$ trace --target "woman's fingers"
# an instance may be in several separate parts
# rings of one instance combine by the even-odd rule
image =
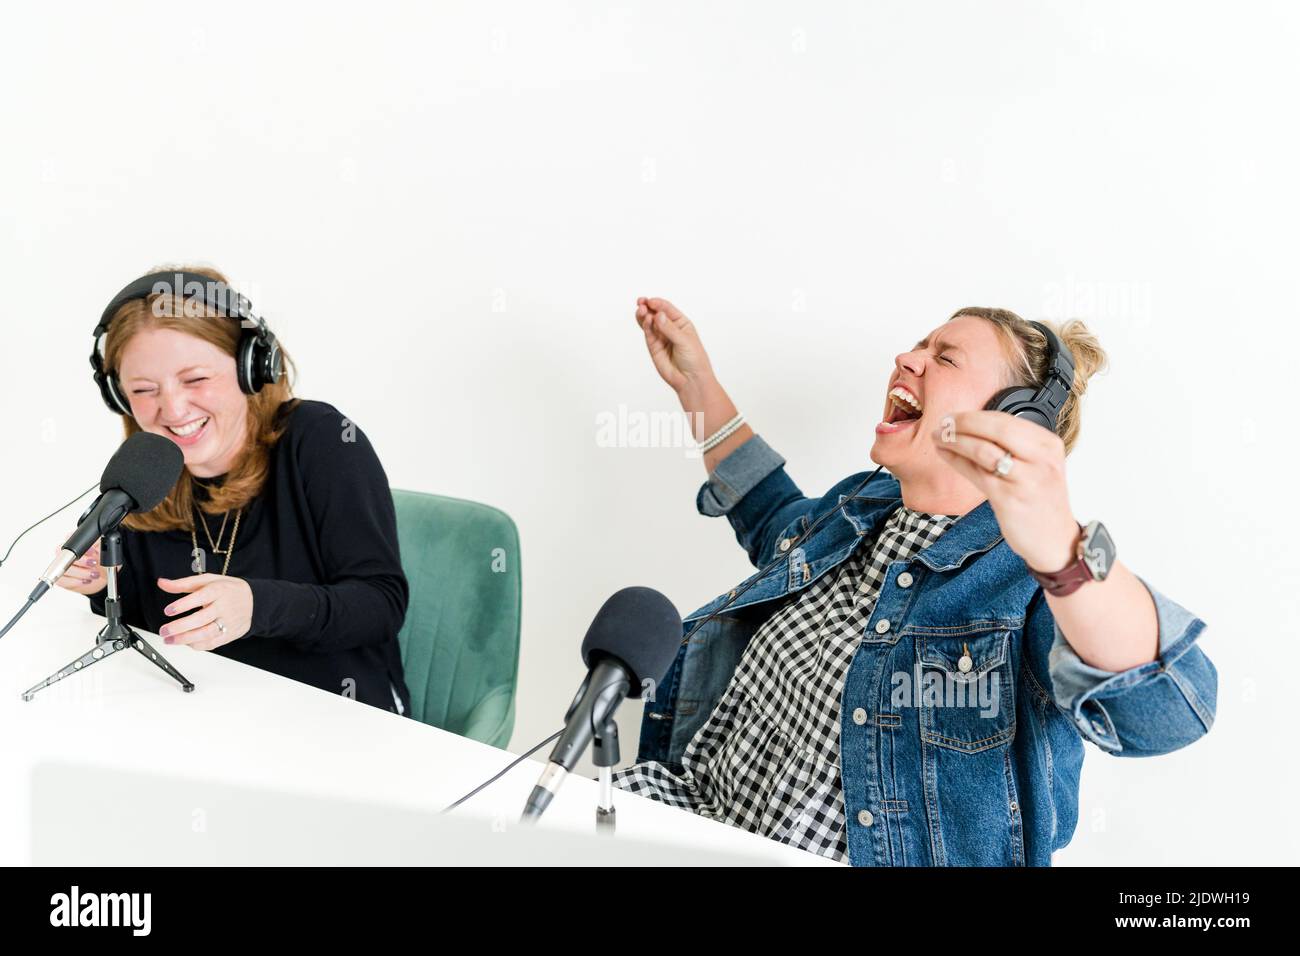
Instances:
[[[661,310],[654,313],[654,324],[655,330],[664,336],[673,346],[680,346],[687,345],[691,339],[690,333],[679,323],[685,322],[684,318],[675,320],[669,313]]]
[[[102,576],[94,573],[75,573],[71,569],[55,581],[56,586],[81,594],[94,594],[103,588],[106,583]]]
[[[211,635],[203,629],[217,620],[218,616],[214,607],[210,605],[201,608],[186,616],[170,622],[160,629],[158,633],[168,644],[177,643],[187,644]]]
[[[80,576],[87,580],[91,580],[98,579],[103,570],[96,564],[91,564],[83,559],[76,562],[69,567],[69,573]]]
[[[680,373],[673,361],[667,341],[647,324],[645,331],[647,347],[656,370],[667,383],[674,386],[680,377]]]
[[[644,334],[646,345],[656,371],[666,383],[676,389],[683,376],[674,359],[674,348],[668,337],[658,328],[655,319],[656,314],[649,309],[648,300],[643,297],[637,300],[636,319]]]
[[[648,297],[645,301],[649,309],[656,312],[663,312],[667,314],[669,318],[676,322],[686,321],[687,317],[670,301],[666,299],[657,297]]]
[[[666,383],[679,392],[692,378],[708,371],[708,360],[695,328],[687,316],[666,299],[655,297],[646,297],[637,299],[636,318],[645,335],[647,347],[657,370]]]
[[[55,586],[85,595],[95,594],[106,586],[106,579],[102,568],[98,562],[98,545],[89,549],[84,556],[71,564],[62,576],[55,581]]]
[[[68,568],[55,582],[56,586],[74,589],[82,585],[88,584],[98,576],[98,568],[91,568],[84,557],[74,562]],[[56,558],[60,552],[56,552]]]

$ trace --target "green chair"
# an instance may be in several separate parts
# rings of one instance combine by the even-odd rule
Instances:
[[[399,639],[413,717],[423,722],[504,749],[513,731],[518,668],[521,602],[520,552],[517,529],[511,518],[500,510],[476,502],[393,488],[402,565],[410,587],[409,606]]]

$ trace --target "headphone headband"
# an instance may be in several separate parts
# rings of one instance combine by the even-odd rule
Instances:
[[[240,320],[242,325],[249,328],[265,328],[265,322],[254,314],[250,300],[232,288],[226,283],[203,274],[177,270],[147,274],[133,281],[118,292],[104,309],[96,331],[97,335],[106,331],[118,309],[128,301],[147,298],[152,295],[169,295],[176,299],[188,300],[198,298],[215,311],[227,317]]]
[[[1072,353],[1060,340],[1056,333],[1044,323],[1033,320],[1030,324],[1042,332],[1048,341],[1049,349],[1049,369],[1047,378],[1040,388],[1034,400],[1045,402],[1058,412],[1068,397],[1073,384],[1075,368]]]
[[[111,411],[131,417],[130,405],[112,373],[105,368],[101,342],[118,310],[127,302],[146,299],[154,295],[169,295],[175,300],[189,301],[197,299],[222,316],[239,322],[244,331],[236,351],[237,375],[241,389],[248,394],[255,394],[266,384],[278,382],[283,377],[282,358],[278,342],[264,320],[255,314],[250,300],[222,281],[200,273],[173,270],[151,273],[134,280],[118,292],[105,308],[94,331],[90,362],[104,401]]]

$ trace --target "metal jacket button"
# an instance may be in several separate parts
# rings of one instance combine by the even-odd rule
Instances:
[[[905,589],[911,586],[914,580],[912,575],[908,572],[904,571],[898,576],[897,581],[898,586]]]
[[[789,550],[791,543],[790,539],[786,538],[787,539],[782,539],[779,543],[779,550],[783,553]]]
[[[868,811],[866,809],[859,811],[857,817],[859,824],[864,827],[868,827],[872,826],[874,819],[873,815]]]
[[[867,714],[864,708],[855,708],[852,713],[852,718],[855,724],[862,725],[866,723],[867,719]]]
[[[891,625],[888,619],[883,619],[876,624],[875,629],[878,634],[883,634],[889,631]]]

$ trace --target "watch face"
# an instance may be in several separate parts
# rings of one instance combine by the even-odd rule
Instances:
[[[1096,580],[1104,580],[1112,567],[1115,559],[1115,544],[1102,523],[1094,520],[1087,527],[1083,545],[1085,563]]]

